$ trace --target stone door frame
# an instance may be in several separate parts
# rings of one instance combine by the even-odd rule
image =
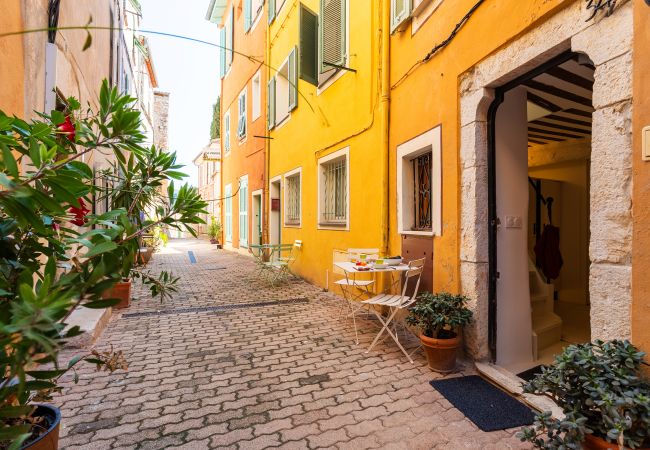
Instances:
[[[591,149],[589,273],[590,313],[592,339],[630,338],[631,284],[632,190],[632,145],[631,141],[633,2],[623,2],[611,17],[585,22],[589,15],[583,1],[575,1],[542,23],[532,25],[530,30],[479,63],[460,77],[460,123],[461,131],[460,162],[461,180],[460,255],[461,289],[470,299],[475,321],[465,329],[466,350],[475,359],[488,359],[491,355],[488,343],[489,317],[489,256],[488,191],[489,187],[488,138],[488,115],[495,96],[495,89],[522,76],[561,54],[569,51],[586,55],[595,66],[593,94],[593,116]]]

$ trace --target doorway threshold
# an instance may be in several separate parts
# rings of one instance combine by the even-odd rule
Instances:
[[[547,411],[551,411],[553,418],[560,420],[564,419],[565,415],[560,407],[548,397],[524,393],[521,385],[526,382],[515,374],[504,368],[491,363],[475,362],[475,366],[480,375],[522,401],[534,409],[541,412]]]

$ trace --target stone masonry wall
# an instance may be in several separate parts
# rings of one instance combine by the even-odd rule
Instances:
[[[169,149],[168,138],[168,126],[169,104],[169,93],[165,92],[154,92],[154,143],[157,148],[161,148],[167,150]]]

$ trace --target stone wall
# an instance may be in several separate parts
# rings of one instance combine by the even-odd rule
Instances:
[[[575,2],[540,24],[535,24],[530,30],[483,61],[462,77],[460,86],[461,124],[461,248],[460,252],[462,291],[473,299],[475,322],[466,331],[466,345],[471,356],[480,359],[488,357],[488,237],[487,114],[494,95],[493,89],[528,72],[556,55],[569,50],[586,54],[596,67],[593,100],[595,111],[593,115],[591,192],[590,288],[592,338],[630,338],[631,276],[631,167],[632,29],[632,2],[622,2],[613,15],[586,22],[588,15],[583,2]]]
[[[154,144],[157,148],[161,148],[165,150],[169,150],[168,137],[168,126],[169,104],[169,93],[165,92],[154,92]]]

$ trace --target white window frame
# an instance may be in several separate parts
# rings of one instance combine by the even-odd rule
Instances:
[[[350,164],[349,147],[345,147],[326,156],[319,158],[317,167],[318,175],[317,179],[318,185],[318,213],[317,217],[318,229],[331,230],[349,231],[350,227],[350,177]],[[324,166],[331,162],[340,158],[344,158],[346,162],[346,221],[341,223],[334,222],[330,223],[322,220],[322,211],[324,207],[324,194],[325,183],[324,174]]]
[[[251,16],[252,14],[251,27],[248,33],[252,33],[256,27],[260,20],[263,15],[265,0],[259,0],[260,4],[260,8],[258,10],[256,15],[254,15],[256,11],[253,11],[253,4],[251,1]]]
[[[261,82],[261,71],[258,71],[254,76],[252,80],[252,122],[258,119],[261,115],[262,108],[261,95],[262,91]]]
[[[234,9],[230,8],[232,9],[227,14],[227,18],[224,24],[224,28],[226,29],[226,40],[224,44],[221,44],[227,47],[223,50],[226,52],[225,60],[226,58],[226,68],[224,72],[224,78],[228,77],[231,71],[233,65],[234,59]],[[227,56],[229,52],[231,56]],[[230,39],[230,43],[227,41]],[[230,62],[227,60],[230,59]]]
[[[441,156],[441,126],[438,126],[402,144],[397,146],[397,212],[398,234],[403,235],[436,236],[442,236],[442,179]],[[415,158],[431,151],[432,170],[431,175],[431,216],[432,227],[431,231],[416,231],[411,229],[415,219],[413,203],[414,189],[414,175],[411,161]]]
[[[230,109],[228,109],[224,115],[224,155],[229,155],[231,148],[231,114]]]
[[[292,110],[289,106],[289,92],[291,89],[291,85],[289,81],[289,54],[285,59],[278,69],[275,78],[275,92],[274,99],[275,127],[277,128],[281,126],[290,119]],[[278,83],[280,82],[287,85],[287,96],[278,96]],[[284,102],[286,99],[286,114],[279,118],[279,110],[278,106],[280,101]],[[282,73],[286,68],[286,76]]]
[[[303,182],[302,177],[302,168],[300,167],[284,174],[283,193],[283,223],[285,227],[292,228],[300,228],[302,224],[302,186]],[[298,198],[298,222],[287,222],[287,213],[289,205],[288,193],[289,179],[297,177],[299,181]]]
[[[438,8],[442,4],[443,0],[413,0],[413,9],[411,14],[412,18],[411,29],[411,36],[415,35],[417,32]]]
[[[248,86],[246,85],[240,93],[238,97],[238,113],[237,132],[237,136],[240,142],[242,142],[246,140],[248,130],[247,115],[248,114],[247,107],[247,90]],[[240,136],[239,128],[240,130],[240,121],[243,119],[245,123],[244,128],[244,134]],[[242,101],[241,100],[243,96],[243,103],[244,107],[242,116],[242,109],[241,110]]]
[[[283,7],[287,2],[287,0],[276,0],[275,9],[276,7],[275,18],[277,19]]]

